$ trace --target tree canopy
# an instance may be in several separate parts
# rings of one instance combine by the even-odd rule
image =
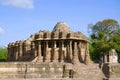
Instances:
[[[95,57],[93,58],[99,58],[101,52],[105,53],[112,49],[114,49],[118,52],[120,52],[120,45],[119,47],[120,43],[120,27],[117,21],[112,19],[105,19],[107,20],[100,21],[96,23],[96,24],[91,27],[91,32],[92,30],[91,37],[91,46],[94,48],[91,50],[96,50],[91,52],[94,53]]]
[[[93,33],[97,33],[99,31],[103,31],[105,33],[109,33],[110,34],[114,33],[118,30],[119,26],[118,22],[116,20],[110,19],[105,19],[107,20],[100,21],[95,24],[92,28]]]

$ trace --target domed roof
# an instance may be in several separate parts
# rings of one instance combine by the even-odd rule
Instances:
[[[63,32],[64,33],[72,33],[73,32],[65,22],[58,22],[55,26],[52,32],[55,33]]]

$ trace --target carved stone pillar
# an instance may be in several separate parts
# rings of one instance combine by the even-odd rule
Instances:
[[[79,63],[78,56],[78,51],[77,46],[77,42],[74,42],[74,46],[73,57],[73,64],[78,64]]]
[[[13,55],[12,48],[12,43],[10,43],[8,47],[9,55],[8,53],[9,56],[8,61],[12,61],[13,57],[12,59],[13,56],[12,53]]]
[[[17,60],[19,61],[20,57],[20,47],[19,43],[20,45],[20,40],[18,44],[17,45],[19,46],[17,46],[18,58]]]
[[[23,53],[22,50],[23,52],[22,48],[22,44],[20,44],[20,58],[22,58],[23,54]]]
[[[15,61],[15,51],[14,47],[15,47],[14,43],[12,43],[12,50],[11,50],[13,58],[10,59],[13,61]]]
[[[42,62],[43,60],[42,61],[41,49],[41,43],[42,42],[38,41],[38,47],[37,51],[38,53],[38,57],[37,62]]]
[[[31,51],[34,59],[35,55],[34,57],[35,51],[35,45],[33,41],[31,44]]]
[[[72,49],[72,45],[71,47],[70,44],[72,42],[68,41],[65,43],[67,43],[66,48],[67,52],[66,53],[66,62],[71,62],[72,58],[72,57],[70,50],[70,46]]]
[[[13,49],[13,43],[11,43],[11,51],[10,49],[11,53],[11,56],[10,57],[11,61],[13,61],[14,56]],[[13,58],[11,58],[12,57],[13,55]]]
[[[19,57],[18,48],[19,50],[18,45],[18,43],[16,41],[15,48],[15,60],[18,61]]]
[[[72,41],[70,41],[69,44],[69,56],[71,62],[72,60],[72,56],[73,58],[72,51]]]
[[[52,61],[55,62],[58,60],[58,54],[56,52],[56,41],[52,42],[55,44],[53,44],[52,53],[52,57],[53,55]]]
[[[38,54],[38,46],[37,42],[33,42],[35,43],[34,54],[35,59],[38,55],[37,52]]]
[[[33,41],[31,44],[31,49],[33,49],[34,51],[35,47],[35,43]]]
[[[24,41],[23,46],[23,57],[26,53],[26,45]]]
[[[39,40],[38,45],[38,56],[41,57],[41,42]]]
[[[64,51],[63,50],[64,46],[63,41],[61,41],[60,52],[59,56],[60,58],[60,62],[64,62]]]
[[[23,54],[22,50],[23,52],[22,47],[22,42],[20,42],[19,45],[19,62],[22,58]]]
[[[14,48],[16,48],[14,44],[13,49],[14,54],[13,52],[14,60],[13,61],[17,60],[16,59],[16,49]]]
[[[83,42],[79,41],[78,46],[78,54],[79,58],[78,56],[80,62],[84,63],[82,62],[84,62],[84,57],[83,53],[84,51],[82,47],[81,48],[82,43]],[[84,54],[85,54],[85,53],[84,52]]]
[[[46,41],[45,44],[45,57],[44,61],[46,62],[50,62],[50,56],[51,58],[50,53],[49,51],[48,53],[48,41]]]
[[[88,42],[87,45],[85,55],[85,61],[84,61],[87,66],[90,62],[90,57],[89,53]]]
[[[8,46],[7,50],[8,48],[7,60],[8,61],[10,61],[11,55],[11,42],[10,44],[9,42]]]

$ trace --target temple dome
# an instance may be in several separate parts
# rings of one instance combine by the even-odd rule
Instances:
[[[64,22],[58,22],[55,26],[52,32],[55,33],[63,32],[64,33],[72,33],[73,32],[68,25]]]

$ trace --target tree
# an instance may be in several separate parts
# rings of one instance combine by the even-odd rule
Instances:
[[[0,61],[6,61],[7,59],[7,48],[5,47],[0,47]]]
[[[100,54],[101,52],[105,53],[112,49],[114,49],[118,51],[119,53],[120,51],[120,45],[119,47],[120,43],[120,27],[117,21],[112,19],[105,19],[107,20],[100,21],[96,23],[96,24],[91,27],[91,32],[92,30],[91,37],[91,44],[95,51],[94,50],[95,58],[95,59],[99,59],[99,56],[102,54]]]
[[[92,29],[93,33],[97,34],[99,30],[100,31],[101,31],[105,34],[110,34],[106,36],[108,36],[114,34],[118,31],[119,27],[119,25],[117,21],[112,19],[107,19],[105,20],[97,22],[95,25],[93,25]]]

